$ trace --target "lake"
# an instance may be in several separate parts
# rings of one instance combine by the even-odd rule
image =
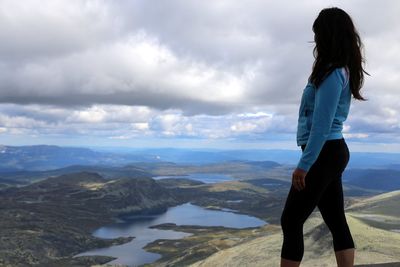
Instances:
[[[228,181],[232,181],[236,179],[230,175],[226,174],[216,173],[191,173],[187,175],[172,176],[172,175],[155,176],[151,178],[156,179],[154,180],[169,178],[183,178],[195,180],[200,181],[206,183],[214,183]]]
[[[211,210],[192,204],[189,202],[184,204],[168,208],[166,212],[156,215],[137,215],[129,217],[129,221],[124,221],[100,228],[93,233],[94,236],[104,238],[114,238],[122,236],[133,236],[135,237],[131,242],[106,248],[91,250],[74,256],[95,255],[100,255],[116,257],[118,258],[108,263],[112,264],[123,264],[131,266],[135,266],[153,262],[160,258],[160,254],[148,252],[141,248],[151,242],[157,239],[179,239],[193,234],[170,230],[150,229],[149,226],[165,223],[174,223],[178,225],[222,226],[235,228],[258,227],[266,224],[266,222],[255,217],[226,211]]]

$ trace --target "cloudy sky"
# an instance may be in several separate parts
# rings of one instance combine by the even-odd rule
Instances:
[[[400,18],[400,1],[393,0],[373,1],[358,0],[344,1],[268,1],[264,0],[234,1],[147,0],[137,1],[31,0],[17,1],[0,0],[0,145],[51,144],[81,146],[262,148],[300,149],[296,146],[297,116],[301,95],[311,70],[313,42],[312,24],[322,7],[339,6],[351,15],[364,43],[367,69],[371,76],[367,76],[361,94],[369,100],[365,102],[352,99],[349,116],[342,131],[353,151],[400,151]]]

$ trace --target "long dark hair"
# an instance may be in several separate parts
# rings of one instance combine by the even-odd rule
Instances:
[[[315,45],[313,52],[315,60],[313,64],[313,68],[309,80],[314,84],[316,88],[321,84],[325,77],[329,74],[336,68],[347,67],[350,75],[350,88],[354,98],[360,100],[367,100],[360,95],[360,90],[363,85],[364,79],[364,73],[368,74],[362,66],[365,62],[364,58],[362,54],[363,44],[350,16],[340,8],[334,7],[322,9],[312,25],[312,29],[315,35],[314,37]]]

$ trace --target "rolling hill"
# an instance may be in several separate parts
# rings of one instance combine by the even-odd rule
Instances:
[[[119,216],[129,213],[153,213],[165,211],[168,206],[175,205],[179,203],[165,188],[159,185],[152,178],[123,178],[112,180],[108,180],[95,173],[85,172],[79,172],[53,177],[18,188],[14,187],[3,190],[0,195],[0,266],[64,266],[54,261],[65,261],[76,254],[94,248],[105,247],[130,241],[133,237],[124,237],[113,239],[102,239],[94,237],[91,233],[99,227],[113,222]],[[111,260],[102,258],[100,262]],[[88,260],[95,262],[93,258]]]
[[[367,198],[361,199],[349,207],[346,212],[346,216],[356,244],[356,252],[355,264],[362,266],[400,266],[400,232],[386,229],[388,223],[393,223],[399,226],[400,195],[400,191],[396,191]],[[192,267],[231,266],[272,266],[270,267],[279,266],[280,258],[280,251],[283,237],[281,231],[271,231],[271,233],[217,252],[205,259],[190,265]],[[336,266],[331,239],[331,235],[322,218],[318,212],[314,212],[305,223],[304,228],[305,252],[303,259],[302,266],[313,266],[317,267],[328,266]],[[377,215],[378,220],[373,220],[374,224],[364,218],[369,215],[367,219]],[[382,219],[397,218],[397,220],[391,221],[386,221]]]

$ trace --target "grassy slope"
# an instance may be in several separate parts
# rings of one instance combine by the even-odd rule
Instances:
[[[370,215],[383,217],[387,220],[395,218],[398,220],[398,213],[400,209],[400,191],[394,191],[392,192],[383,194],[361,200],[348,208],[346,215],[356,246],[356,252],[355,264],[366,264],[392,262],[400,262],[400,233],[386,230],[388,221],[380,222],[375,220],[374,226],[369,221],[365,219],[366,215]],[[262,237],[256,238],[244,243],[218,252],[204,260],[192,264],[191,267],[226,266],[279,266],[281,245],[282,243],[282,233],[278,232]],[[336,266],[330,233],[318,212],[314,212],[305,223],[304,228],[305,251],[302,266]]]
[[[400,232],[400,190],[390,192],[378,195],[370,198],[364,199],[350,206],[347,210],[353,214],[353,215],[369,225],[370,226],[392,231],[393,232]]]

